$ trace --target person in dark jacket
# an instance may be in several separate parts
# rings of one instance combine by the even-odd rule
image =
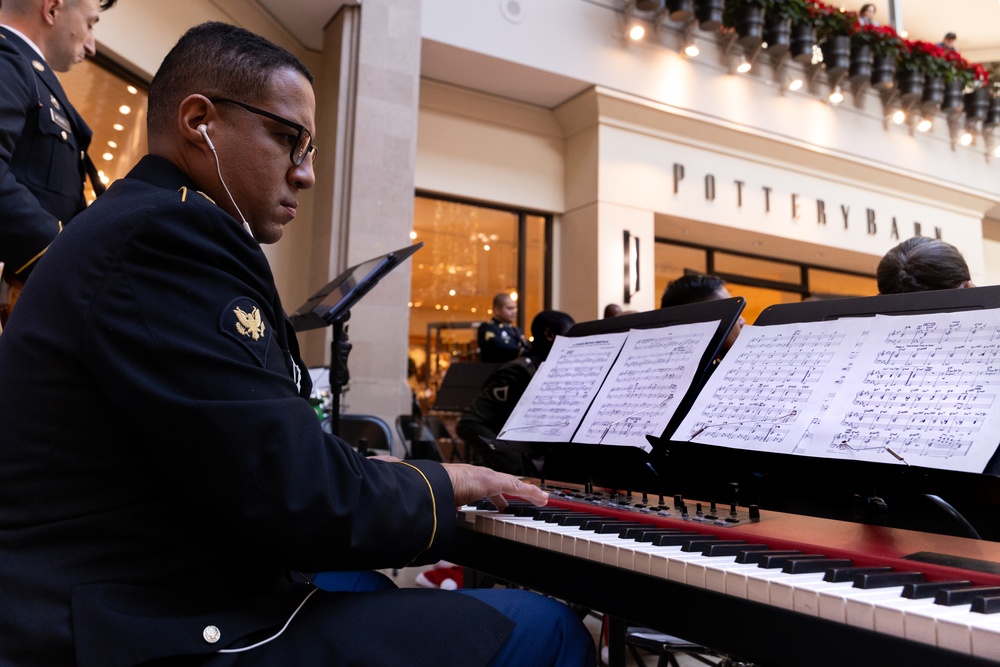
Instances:
[[[22,284],[59,231],[85,208],[84,189],[88,148],[93,133],[68,100],[55,72],[66,72],[96,51],[93,29],[102,11],[114,5],[117,0],[3,0],[0,10],[0,258],[7,278]]]
[[[502,363],[518,358],[528,350],[529,343],[515,324],[517,313],[517,305],[510,295],[503,293],[498,293],[494,298],[492,303],[493,315],[491,319],[480,324],[477,335],[480,357],[480,361],[488,363]]]
[[[4,414],[0,459],[0,664],[120,667],[142,664],[220,666],[329,665],[593,665],[594,643],[578,618],[563,604],[526,591],[397,589],[374,572],[325,591],[300,573],[375,569],[434,562],[445,556],[457,528],[456,507],[486,496],[503,508],[505,493],[544,505],[544,492],[511,476],[471,465],[365,458],[343,441],[323,431],[308,400],[311,385],[260,243],[275,243],[296,214],[300,192],[314,185],[315,100],[309,71],[295,56],[250,32],[217,22],[190,29],[165,58],[149,89],[149,154],[60,235],[32,275],[0,341],[0,414]]]
[[[477,397],[463,412],[456,427],[457,434],[470,448],[478,462],[493,469],[525,476],[537,476],[538,471],[528,456],[519,452],[499,451],[490,447],[485,440],[495,439],[523,394],[540,363],[546,359],[556,337],[567,333],[574,323],[573,317],[565,313],[553,310],[546,310],[538,313],[533,319],[531,327],[532,343],[528,355],[504,364],[491,373]]]

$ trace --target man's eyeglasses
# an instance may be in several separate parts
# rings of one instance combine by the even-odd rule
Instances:
[[[216,97],[208,99],[213,103],[227,103],[236,105],[254,113],[265,117],[296,130],[298,134],[290,152],[290,158],[294,166],[300,166],[309,153],[313,153],[314,158],[318,149],[312,145],[312,134],[302,125],[281,117],[275,114],[242,102],[226,98]]]

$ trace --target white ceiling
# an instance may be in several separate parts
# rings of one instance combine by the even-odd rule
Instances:
[[[973,62],[1000,61],[1000,0],[896,0],[903,28],[911,38],[937,43],[947,31],[957,33],[957,47],[964,57]],[[550,89],[551,83],[528,77],[485,77],[481,69],[468,67],[467,56],[453,59],[447,51],[437,51],[425,43],[422,73],[434,79],[463,85],[462,78],[474,71],[478,89],[550,107],[559,102],[558,91]],[[364,2],[362,0],[259,0],[257,1],[308,48],[317,51],[322,50],[323,30],[342,5]],[[876,20],[884,24],[889,24],[891,0],[876,0]],[[853,1],[844,5],[849,9],[857,11],[862,3]],[[511,90],[509,84],[516,80],[524,90]],[[575,85],[564,85],[567,92],[575,92]],[[497,90],[487,90],[491,82],[496,82]],[[617,0],[604,0],[610,5]],[[532,80],[539,83],[535,86],[530,85]]]

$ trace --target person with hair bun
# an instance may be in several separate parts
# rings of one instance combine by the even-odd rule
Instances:
[[[966,262],[957,248],[946,242],[939,239],[924,237],[913,237],[900,243],[885,254],[879,263],[876,272],[877,283],[880,294],[890,294],[973,287],[970,271]]]

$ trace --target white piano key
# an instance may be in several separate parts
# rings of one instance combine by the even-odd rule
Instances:
[[[904,635],[906,639],[934,645],[938,645],[937,625],[940,619],[971,614],[971,604],[951,606],[938,605],[934,604],[927,607],[912,608],[904,612]]]
[[[792,581],[801,577],[803,582],[808,580],[817,581],[823,578],[822,573],[798,574],[790,574],[782,572],[780,568],[757,568],[757,571],[751,570],[739,573],[747,578],[747,599],[766,604],[770,604],[771,596],[771,584],[775,581]]]
[[[971,630],[972,655],[1000,662],[1000,614],[979,614],[973,613],[973,618],[970,624]]]
[[[707,580],[710,567],[714,568],[714,571],[721,571],[726,565],[731,566],[736,565],[736,555],[729,556],[704,556],[699,559],[694,559],[687,561],[685,571],[685,583],[701,588],[707,588],[708,584]]]
[[[703,561],[708,558],[699,551],[697,552],[682,552],[671,558],[668,567],[667,574],[667,578],[678,583],[687,583],[688,576],[687,567],[689,562]],[[704,579],[704,571],[702,568],[702,583]]]
[[[826,591],[835,591],[853,588],[853,581],[839,582],[820,581],[807,582],[797,586],[793,592],[793,611],[814,616],[819,616],[819,603],[820,593]]]
[[[858,593],[845,596],[846,603],[845,614],[846,622],[852,626],[875,630],[875,608],[879,603],[901,598],[903,586],[867,590]]]
[[[633,550],[634,563],[633,567],[634,571],[652,575],[661,578],[667,578],[667,570],[670,560],[682,553],[680,546],[656,546],[651,543],[638,543]]]
[[[726,578],[731,574],[743,570],[747,570],[757,568],[757,563],[736,563],[735,561],[730,563],[706,563],[704,568],[705,570],[705,588],[714,591],[721,593],[726,593]]]
[[[847,611],[848,601],[853,598],[861,600],[889,589],[864,589],[856,588],[852,586],[844,588],[827,588],[820,590],[818,603],[819,617],[842,623],[847,623]],[[902,591],[902,587],[897,587],[899,595]]]
[[[914,599],[901,597],[881,601],[874,608],[874,629],[878,632],[904,638],[905,634],[904,618],[907,611],[919,610],[923,608],[929,608],[935,604],[933,597]]]
[[[777,577],[769,582],[768,595],[768,603],[774,606],[790,610],[794,610],[794,596],[797,589],[808,584],[821,582],[824,575],[823,572],[791,574],[786,577]]]

